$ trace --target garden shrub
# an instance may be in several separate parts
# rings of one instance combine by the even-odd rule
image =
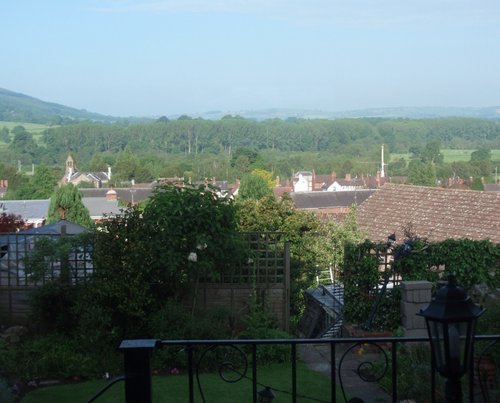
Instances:
[[[61,281],[55,280],[47,283],[33,290],[30,295],[30,305],[31,309],[30,322],[33,327],[39,332],[46,333],[54,331],[64,333],[69,333],[76,327],[78,318],[74,315],[73,309],[78,299],[79,289],[78,285],[67,284]]]
[[[15,396],[13,392],[11,387],[7,381],[7,380],[2,377],[0,377],[0,402],[5,403],[10,403],[15,401]]]
[[[289,334],[279,329],[273,319],[269,314],[264,305],[258,302],[254,299],[250,306],[249,312],[245,316],[243,320],[244,329],[239,335],[239,339],[284,339],[291,338]],[[261,345],[257,347],[257,360],[259,364],[286,362],[290,357],[290,346],[284,345]]]

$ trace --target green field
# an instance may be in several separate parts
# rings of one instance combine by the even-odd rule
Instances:
[[[11,130],[15,127],[20,125],[24,127],[27,131],[35,135],[35,134],[39,134],[48,128],[53,127],[48,125],[31,123],[7,122],[9,121],[0,121],[0,129],[4,127],[6,127],[10,130]]]
[[[35,141],[40,144],[42,136],[41,135],[43,131],[51,127],[57,127],[55,126],[51,126],[42,124],[30,123],[11,122],[7,121],[0,121],[0,129],[5,127],[11,131],[15,127],[20,125],[24,127],[28,132],[32,134]],[[7,147],[7,144],[0,140],[0,149]],[[14,135],[10,134],[11,140]]]
[[[442,149],[441,152],[444,158],[444,162],[447,163],[465,161],[467,162],[470,161],[470,155],[476,150],[472,149],[460,149],[462,150],[454,149]],[[408,161],[412,158],[410,153],[391,153],[391,162],[403,158]],[[492,161],[500,161],[500,149],[491,150],[492,156]]]

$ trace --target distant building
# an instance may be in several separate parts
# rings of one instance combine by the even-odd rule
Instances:
[[[313,212],[321,219],[329,219],[342,220],[348,213],[353,205],[358,205],[362,203],[377,191],[373,190],[357,190],[355,191],[329,192],[295,192],[290,194],[295,207],[300,210],[308,210]]]
[[[82,183],[88,183],[92,184],[94,188],[100,188],[109,183],[112,175],[110,166],[106,172],[80,172],[77,168],[74,160],[72,156],[69,154],[66,160],[65,171],[64,177],[60,181],[61,184],[68,184],[70,183],[76,186]]]
[[[28,228],[36,228],[40,227],[44,224],[48,214],[48,210],[50,202],[50,198],[45,200],[7,200],[0,202],[0,213],[12,214],[16,216],[20,216]]]

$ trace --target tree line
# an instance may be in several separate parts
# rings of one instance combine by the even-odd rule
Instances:
[[[254,121],[235,116],[227,116],[219,120],[193,119],[185,115],[175,120],[160,118],[156,122],[136,124],[113,123],[107,124],[86,122],[50,127],[36,137],[21,125],[12,129],[0,128],[0,143],[6,143],[0,150],[0,157],[4,164],[0,169],[0,174],[15,187],[25,179],[15,177],[20,165],[29,168],[42,164],[50,168],[55,177],[59,178],[63,175],[64,162],[69,152],[73,155],[81,171],[105,171],[111,166],[117,184],[133,179],[137,182],[149,182],[161,177],[185,177],[195,181],[213,177],[232,181],[249,173],[254,169],[264,169],[281,178],[288,178],[298,170],[315,170],[317,174],[328,174],[334,171],[339,175],[350,173],[354,175],[374,175],[380,167],[380,145],[385,144],[386,162],[392,153],[410,153],[422,163],[444,168],[443,172],[435,172],[439,178],[449,174],[467,177],[491,173],[491,166],[484,166],[480,169],[469,164],[453,167],[445,165],[441,159],[430,159],[426,155],[442,148],[463,149],[500,149],[500,121],[468,118],[411,119],[364,118],[360,119],[297,119]],[[411,170],[406,161],[393,161],[389,167],[389,175],[408,175]],[[419,172],[424,167],[414,164]]]

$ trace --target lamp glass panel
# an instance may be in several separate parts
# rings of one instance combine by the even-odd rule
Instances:
[[[436,365],[436,369],[440,372],[444,371],[445,365],[445,355],[444,332],[444,324],[440,322],[428,320],[428,328],[430,333],[432,348],[434,355]]]

